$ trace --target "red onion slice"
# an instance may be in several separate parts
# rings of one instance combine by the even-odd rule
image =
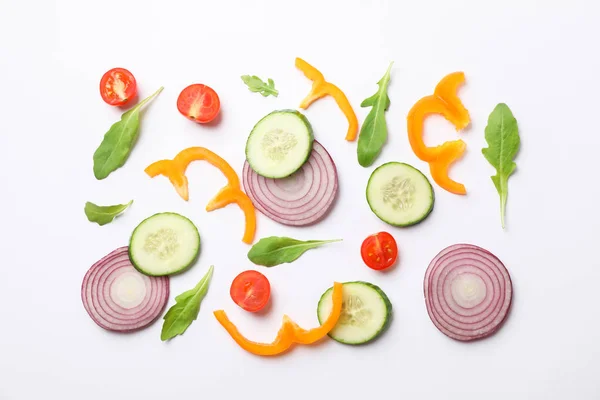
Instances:
[[[128,332],[139,330],[153,323],[160,315],[167,304],[170,286],[168,276],[154,277],[146,276],[135,269],[129,260],[128,247],[124,246],[114,250],[92,265],[84,277],[81,289],[82,302],[86,311],[96,324],[109,331]]]
[[[512,301],[512,282],[508,271],[500,260],[490,252],[478,246],[467,244],[457,244],[446,248],[439,252],[431,262],[425,274],[424,285],[424,296],[428,313],[435,326],[443,333],[451,338],[461,341],[469,341],[484,338],[496,332],[507,317]]]
[[[243,172],[243,183],[245,191],[259,211],[276,222],[293,226],[304,226],[316,223],[324,217],[332,206],[336,196],[338,188],[337,170],[331,157],[322,145],[315,140],[313,144],[313,150],[307,162],[296,172],[289,177],[280,179],[274,179],[266,178],[253,171],[249,164],[245,162]]]

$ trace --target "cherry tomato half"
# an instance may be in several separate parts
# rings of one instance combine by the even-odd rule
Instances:
[[[243,309],[250,312],[256,312],[265,307],[270,297],[270,284],[268,280],[264,275],[257,271],[252,270],[248,270],[239,274],[233,281],[231,285],[230,292],[231,297],[234,302]]]
[[[121,106],[125,104],[137,95],[137,84],[135,78],[131,72],[123,68],[113,68],[105,73],[102,77],[100,83],[100,93],[102,98],[107,104],[115,106]]]
[[[193,84],[183,89],[178,98],[177,103],[177,107],[180,113],[190,120],[200,123],[207,123],[213,120],[219,112],[220,108],[220,100],[216,92],[208,86],[201,84]]]
[[[380,232],[369,236],[363,241],[361,248],[361,255],[363,260],[367,266],[375,270],[383,270],[393,265],[398,257],[398,250],[396,242],[392,235],[386,232]]]

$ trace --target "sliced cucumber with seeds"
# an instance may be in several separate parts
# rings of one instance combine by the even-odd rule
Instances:
[[[375,215],[385,222],[391,225],[404,227],[414,225],[425,219],[432,212],[434,205],[434,194],[432,186],[428,179],[417,169],[407,164],[398,162],[390,162],[380,166],[373,171],[367,185],[366,195],[368,204]]]
[[[377,286],[367,282],[356,281],[343,283],[343,301],[342,312],[336,325],[328,334],[331,338],[341,343],[354,345],[367,343],[375,339],[385,331],[391,322],[392,312],[392,305],[385,293]],[[332,309],[333,304],[332,295],[333,288],[329,288],[321,297],[317,308],[318,319],[320,323],[327,319]]]
[[[137,226],[131,235],[129,249],[129,258],[135,268],[144,274],[152,276],[162,276],[177,273],[189,267],[197,258],[200,248],[200,237],[197,228],[188,218],[176,213],[165,212],[152,215]]]
[[[296,172],[308,159],[311,153],[314,139],[312,127],[304,115],[294,110],[280,110],[272,112],[261,119],[253,128],[247,140],[246,147],[246,158],[250,166],[257,174],[269,178],[284,178]]]

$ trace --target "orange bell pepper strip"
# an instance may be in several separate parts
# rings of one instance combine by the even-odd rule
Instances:
[[[207,204],[206,209],[207,212],[222,208],[232,203],[236,203],[244,213],[245,217],[245,231],[242,241],[250,245],[253,242],[256,229],[256,213],[252,202],[246,194],[239,188],[226,186]]]
[[[407,119],[407,127],[410,144],[416,156],[429,163],[433,180],[441,187],[450,192],[462,195],[467,194],[464,185],[453,180],[448,175],[449,166],[462,156],[466,148],[466,144],[461,140],[449,141],[434,147],[427,147],[423,140],[423,127],[425,118],[432,114],[441,115],[455,126],[457,131],[464,129],[470,122],[470,117],[468,111],[464,106],[456,93],[460,85],[464,84],[465,78],[464,72],[454,72],[444,77],[435,88],[433,95],[427,96],[417,101],[409,112]]]
[[[185,201],[189,200],[188,180],[185,174],[187,168],[191,162],[198,160],[205,160],[222,171],[228,182],[209,203],[206,207],[207,212],[224,207],[229,204],[234,203],[238,204],[244,213],[246,222],[245,232],[242,240],[247,244],[251,244],[254,239],[256,228],[256,213],[253,204],[246,194],[241,190],[240,181],[238,175],[226,161],[215,153],[203,147],[190,147],[179,152],[173,160],[160,160],[148,166],[144,171],[152,178],[159,175],[163,175],[167,177],[178,193]]]
[[[223,310],[217,310],[213,313],[220,324],[221,324],[239,346],[245,350],[253,354],[263,356],[271,356],[281,354],[288,350],[291,346],[293,342],[294,334],[292,327],[288,323],[283,323],[276,337],[272,343],[262,343],[251,341],[244,337],[239,331],[235,325],[231,322],[226,314]]]
[[[343,284],[334,281],[332,297],[333,297],[332,309],[328,317],[319,327],[308,330],[306,330],[300,327],[294,322],[290,320],[290,323],[294,329],[295,342],[301,344],[311,344],[318,341],[329,333],[334,328],[338,321],[341,314],[343,299]]]
[[[301,344],[311,344],[316,342],[327,335],[335,326],[341,314],[343,295],[341,283],[334,282],[333,291],[333,305],[332,310],[326,321],[319,327],[307,331],[301,328],[286,315],[283,316],[282,325],[275,339],[272,343],[260,343],[249,340],[242,335],[237,328],[228,318],[226,314],[223,310],[218,310],[214,311],[215,317],[240,347],[249,352],[256,355],[267,356],[277,355],[286,352],[294,343]]]
[[[327,95],[332,96],[348,121],[349,125],[345,140],[352,141],[356,139],[358,131],[358,121],[355,113],[349,101],[344,93],[335,85],[326,81],[322,73],[301,58],[296,58],[295,62],[295,66],[303,72],[305,76],[313,82],[310,93],[304,98],[299,108],[306,109],[315,101]]]

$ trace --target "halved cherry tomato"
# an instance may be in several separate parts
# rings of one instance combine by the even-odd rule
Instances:
[[[363,260],[367,266],[375,270],[383,270],[393,265],[398,257],[398,250],[396,242],[392,235],[386,232],[380,232],[369,236],[363,241],[361,248],[361,255]]]
[[[125,104],[135,97],[137,93],[137,84],[135,78],[131,72],[123,68],[113,68],[105,73],[102,77],[100,83],[100,93],[102,98],[107,104],[115,106],[121,106]]]
[[[233,301],[244,310],[251,312],[256,312],[265,307],[270,297],[270,284],[268,280],[264,275],[257,271],[252,270],[248,270],[239,274],[233,281],[230,290],[230,294]]]
[[[178,98],[177,103],[177,107],[180,113],[190,120],[200,123],[206,123],[212,121],[217,115],[220,109],[220,99],[216,92],[208,86],[201,84],[193,84],[183,89]]]

